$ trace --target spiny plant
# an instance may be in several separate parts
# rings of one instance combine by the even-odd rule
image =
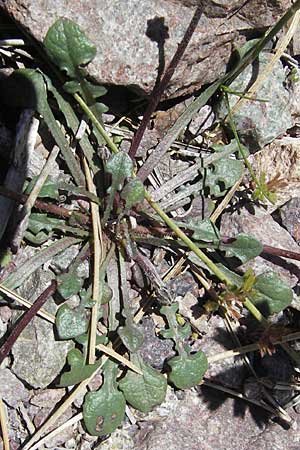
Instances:
[[[87,76],[86,66],[95,56],[97,50],[77,24],[67,19],[59,19],[50,28],[43,43],[50,60],[63,72],[59,75],[65,94],[61,93],[49,76],[37,69],[17,69],[7,80],[7,95],[13,92],[20,106],[28,106],[28,101],[40,114],[57,144],[74,183],[54,185],[49,179],[40,186],[37,196],[56,202],[60,190],[88,200],[91,205],[91,213],[68,209],[41,202],[35,204],[41,211],[30,214],[23,235],[28,241],[39,245],[54,237],[55,242],[44,248],[3,280],[3,288],[17,289],[37,268],[73,244],[81,244],[81,250],[65,273],[57,274],[58,293],[65,300],[76,294],[81,303],[74,309],[66,303],[59,307],[55,319],[59,339],[73,339],[77,345],[67,355],[69,369],[61,375],[59,386],[79,385],[55,415],[55,419],[88,384],[95,374],[102,370],[103,383],[99,390],[87,393],[83,405],[83,419],[87,430],[91,435],[103,436],[115,430],[123,421],[126,403],[145,413],[165,400],[168,381],[180,390],[200,384],[211,360],[201,351],[193,353],[189,343],[192,332],[189,322],[180,323],[177,316],[178,304],[172,301],[164,283],[153,264],[139,249],[143,245],[161,246],[167,249],[188,251],[190,263],[202,268],[216,281],[213,299],[216,308],[221,308],[237,320],[248,310],[266,330],[270,330],[267,315],[278,313],[291,304],[292,290],[273,271],[257,276],[249,271],[242,277],[211,259],[209,250],[222,251],[225,259],[235,257],[243,264],[259,255],[264,247],[255,237],[242,234],[226,241],[221,236],[215,224],[211,220],[176,222],[150,196],[145,181],[154,164],[168,149],[162,147],[166,139],[169,147],[198,110],[219,89],[228,85],[257,55],[265,45],[300,6],[298,0],[273,29],[246,52],[235,68],[203,92],[187,109],[167,134],[153,154],[137,172],[135,165],[135,154],[150,116],[157,105],[163,89],[159,87],[128,154],[121,151],[105,129],[100,115],[107,109],[98,100],[107,90],[92,83]],[[149,281],[148,296],[157,300],[161,315],[165,318],[166,328],[161,331],[161,337],[174,340],[176,355],[167,361],[169,370],[164,374],[147,364],[142,357],[143,332],[139,324],[140,315],[135,315],[130,302],[126,276],[126,260],[131,260],[138,264]],[[230,121],[235,138],[230,145],[215,149],[214,154],[197,166],[197,174],[205,180],[205,189],[215,198],[222,197],[242,176],[244,168],[241,156],[251,173],[247,157],[237,135],[229,108]],[[117,267],[122,304],[116,300],[109,284],[108,272],[111,262]],[[93,274],[88,280],[78,276],[78,268],[83,260],[90,257],[91,249],[89,242],[92,236]],[[68,95],[72,95],[84,112],[89,123],[84,134],[78,137],[80,121]],[[58,124],[52,109],[54,105],[63,114],[65,133]],[[258,184],[262,193],[257,199],[271,198],[265,185],[261,179]],[[31,195],[39,181],[32,180],[26,189],[26,195]],[[287,344],[281,344],[298,365],[298,357]],[[100,154],[99,149],[104,143],[110,151],[108,156]],[[26,444],[25,450],[41,435],[40,431]],[[268,339],[264,336],[262,345],[264,352],[268,352]],[[211,293],[211,285],[202,277],[203,286]],[[276,334],[276,343],[280,343],[282,336]],[[131,224],[133,216],[137,224],[134,228]],[[101,356],[101,351],[110,356]]]

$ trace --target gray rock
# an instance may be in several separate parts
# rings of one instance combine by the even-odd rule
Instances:
[[[62,342],[56,341],[53,329],[53,325],[42,319],[35,317],[32,321],[21,334],[12,349],[14,360],[12,368],[13,372],[21,379],[25,381],[31,386],[35,388],[43,388],[49,385],[61,371],[66,361],[66,356],[71,344],[68,342]]]
[[[58,270],[60,272],[68,269],[69,266],[73,259],[78,255],[79,249],[79,245],[74,245],[70,247],[69,247],[60,253],[59,258],[56,258],[51,261],[51,267],[53,267],[57,273]]]
[[[286,228],[296,241],[300,245],[300,198],[293,198],[283,206],[280,210],[281,217],[283,226]]]
[[[156,336],[155,331],[155,325],[153,321],[150,317],[145,317],[142,322],[141,327],[143,334],[144,341],[140,350],[141,355],[144,361],[149,364],[153,367],[160,370],[162,369],[164,364],[165,360],[170,358],[175,355],[173,348],[174,345],[172,339],[160,339]]]
[[[0,369],[0,377],[1,381],[0,386],[0,393],[1,397],[6,403],[12,407],[17,408],[18,402],[23,401],[29,401],[29,392],[25,388],[23,384],[9,369],[5,368],[6,369]]]
[[[138,450],[156,450],[162,448],[168,448],[174,450],[226,450],[237,449],[244,450],[248,448],[248,442],[252,440],[262,432],[266,425],[259,426],[255,418],[249,409],[235,400],[225,397],[219,392],[206,388],[202,394],[193,390],[187,391],[184,399],[176,403],[175,408],[164,421],[161,421],[154,424],[154,429],[150,430],[148,435],[137,435],[135,449]]]
[[[247,146],[249,151],[253,153],[272,141],[294,124],[294,120],[291,109],[292,103],[292,97],[285,86],[286,80],[286,73],[281,62],[279,60],[274,66],[272,71],[259,88],[253,97],[267,101],[265,102],[245,100],[240,104],[242,105],[234,114],[234,121],[241,140]],[[260,54],[259,61],[247,67],[230,86],[233,91],[244,92],[263,71],[269,62],[273,55],[269,54]],[[218,114],[221,119],[228,114],[225,101],[222,100]],[[239,99],[234,95],[229,95],[229,102],[232,109]]]
[[[241,389],[245,378],[248,373],[247,367],[242,357],[237,357],[233,358],[227,358],[214,363],[210,364],[206,373],[205,372],[205,377],[228,387],[235,389]],[[205,353],[207,357],[215,355],[236,347],[236,344],[231,337],[225,326],[224,321],[220,316],[212,316],[209,322],[209,326],[206,333],[199,342],[199,349]]]
[[[95,44],[98,50],[96,59],[90,66],[90,74],[101,83],[131,86],[137,90],[147,93],[151,92],[156,80],[160,56],[165,57],[166,64],[170,61],[191,19],[198,1],[164,0],[88,0],[72,2],[65,0],[0,0],[0,6],[32,33],[41,42],[49,28],[57,18],[64,17],[75,20]],[[210,0],[205,2],[204,12],[191,42],[165,94],[169,96],[177,96],[197,91],[201,86],[218,78],[225,73],[233,43],[238,44],[245,40],[244,34],[253,27],[263,28],[272,25],[291,4],[291,0],[254,0],[244,5],[245,0],[233,0],[217,1]],[[162,34],[170,36],[163,43]],[[242,10],[231,16],[242,5]]]
[[[221,226],[221,234],[225,236],[229,236],[233,237],[239,233],[243,233],[251,235],[257,239],[263,244],[292,251],[299,252],[299,247],[289,233],[275,221],[271,215],[265,214],[257,208],[255,211],[255,215],[250,213],[245,209],[232,213],[224,213],[222,217]],[[239,267],[244,271],[251,267],[257,275],[271,270],[277,273],[290,287],[294,287],[298,282],[300,265],[299,261],[286,259],[286,258],[269,255],[264,255],[264,257],[259,256]]]
[[[31,404],[39,407],[40,408],[53,408],[62,398],[65,394],[65,389],[61,388],[63,389],[47,389],[35,392],[30,401]]]

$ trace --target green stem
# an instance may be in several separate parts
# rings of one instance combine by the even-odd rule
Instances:
[[[246,166],[249,171],[250,175],[256,186],[260,185],[259,184],[258,180],[254,172],[252,167],[247,158],[247,156],[242,145],[241,144],[237,131],[233,117],[228,97],[228,93],[224,89],[223,91],[225,95],[225,101],[228,113],[228,120],[232,131],[236,140],[239,151],[243,158]]]
[[[201,251],[198,247],[173,221],[151,198],[150,194],[145,190],[145,197],[150,206],[155,210],[160,217],[166,224],[177,236],[180,239],[186,244],[191,251],[195,253],[198,258],[207,265],[207,266],[217,277],[220,281],[224,282],[228,287],[232,286],[232,284],[228,277],[210,260],[205,253]]]
[[[259,323],[260,322],[265,328],[270,325],[269,324],[267,320],[256,307],[249,299],[246,299],[243,304]]]
[[[101,124],[88,106],[80,96],[79,94],[75,93],[74,96],[75,99],[81,107],[82,109],[85,113],[90,119],[105,141],[113,153],[117,153],[119,152],[118,148],[110,137],[107,133],[103,126]]]

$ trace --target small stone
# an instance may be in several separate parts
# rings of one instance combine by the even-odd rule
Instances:
[[[62,369],[66,361],[66,355],[72,344],[68,342],[57,341],[54,334],[53,325],[41,318],[35,317],[31,323],[23,331],[14,345],[12,351],[14,360],[12,368],[13,372],[20,378],[30,385],[35,388],[45,388],[55,379]]]
[[[18,407],[17,406],[18,402],[23,401],[29,401],[29,392],[25,388],[22,382],[7,368],[3,369],[0,369],[0,381],[1,379],[0,388],[0,394],[2,399],[9,405],[14,408]]]
[[[140,349],[140,353],[144,361],[149,364],[153,367],[160,370],[162,369],[164,364],[165,360],[175,355],[173,348],[173,341],[169,339],[161,339],[156,336],[155,331],[155,326],[153,321],[150,317],[146,317],[148,318],[143,319],[141,327],[142,328],[144,340],[141,348]]]
[[[41,408],[48,408],[53,406],[53,407],[62,399],[65,394],[65,389],[47,389],[36,392],[33,396],[30,401],[31,404],[37,406]]]
[[[300,198],[298,197],[292,199],[283,206],[281,207],[280,212],[282,221],[282,225],[286,228],[298,244],[300,244]]]
[[[265,214],[258,209],[255,209],[255,214],[251,214],[244,207],[237,212],[223,213],[221,223],[221,235],[233,237],[240,233],[244,233],[252,236],[258,240],[263,244],[292,251],[299,252],[299,247],[289,233],[275,221],[270,214]],[[291,260],[281,257],[279,258],[272,255],[266,255],[266,257],[262,256],[257,257],[238,267],[245,271],[251,267],[257,275],[270,271],[277,273],[292,289],[298,282],[300,266],[300,262],[295,260]]]

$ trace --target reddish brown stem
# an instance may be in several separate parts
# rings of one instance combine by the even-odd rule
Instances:
[[[174,233],[170,232],[171,231],[164,227],[146,227],[138,224],[134,231],[142,236],[149,237],[153,236],[154,237],[159,237],[174,236],[175,237]],[[267,245],[263,245],[263,249],[261,253],[262,254],[264,253],[295,260],[300,260],[300,252],[296,252],[275,247]],[[232,237],[223,236],[221,239],[222,244],[230,244],[234,242],[236,238]],[[190,230],[185,230],[186,233],[189,234]]]
[[[300,253],[288,250],[278,248],[269,246],[264,244],[262,253],[265,253],[283,257],[296,260],[300,260]]]
[[[12,347],[21,333],[37,313],[41,307],[45,304],[49,297],[55,293],[57,286],[56,280],[52,280],[52,281],[48,288],[40,295],[32,306],[25,312],[20,320],[14,328],[4,344],[0,347],[0,365],[9,353]]]
[[[164,91],[168,85],[182,56],[196,28],[202,14],[203,7],[201,1],[195,12],[189,25],[171,61],[168,66],[162,79],[158,85],[154,88],[149,100],[149,103],[139,127],[132,141],[129,152],[129,156],[134,159],[138,148],[150,119],[158,104]]]
[[[62,207],[56,205],[50,204],[40,200],[35,200],[34,207],[38,209],[55,215],[61,217],[66,218],[70,218],[74,212]],[[5,196],[3,197],[9,198],[23,205],[27,201],[28,195],[24,194],[20,194],[5,188],[6,187],[0,186],[0,195]],[[82,212],[76,212],[76,216],[81,224],[85,225],[90,223],[90,217],[81,213]]]

